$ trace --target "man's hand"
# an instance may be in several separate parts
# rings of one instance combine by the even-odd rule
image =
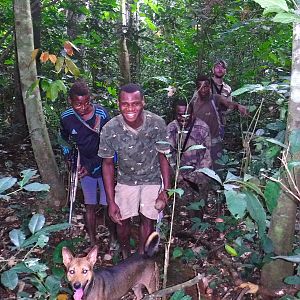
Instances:
[[[240,104],[239,103],[237,107],[242,116],[247,116],[249,115],[249,111],[248,111],[247,107]]]
[[[114,202],[110,203],[109,202],[108,208],[108,212],[109,216],[113,222],[118,224],[121,225],[122,225],[121,218],[120,210],[118,205]]]
[[[168,195],[166,190],[162,190],[159,194],[156,200],[155,204],[155,208],[160,212],[164,209],[167,203],[168,199]]]
[[[84,176],[88,175],[88,173],[87,169],[83,166],[79,166],[78,171],[78,175],[79,179],[84,177]]]

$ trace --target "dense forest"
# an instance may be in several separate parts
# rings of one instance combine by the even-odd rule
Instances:
[[[0,186],[0,211],[1,229],[0,264],[1,272],[0,299],[71,299],[71,291],[66,280],[61,255],[62,247],[67,246],[78,254],[87,247],[82,216],[84,208],[79,190],[77,194],[73,224],[68,224],[69,204],[67,200],[68,173],[59,148],[58,134],[60,115],[68,106],[68,91],[77,78],[85,79],[90,89],[93,101],[107,108],[112,116],[118,114],[117,98],[119,85],[131,82],[140,84],[145,91],[146,109],[163,117],[168,124],[173,118],[173,98],[181,98],[189,102],[193,96],[197,74],[211,75],[214,62],[221,59],[229,64],[225,80],[232,88],[233,100],[248,107],[249,115],[242,117],[237,112],[229,111],[224,140],[225,151],[219,162],[223,166],[220,172],[205,170],[212,186],[204,216],[197,214],[204,204],[200,199],[190,200],[174,182],[174,188],[169,190],[170,200],[165,216],[159,225],[161,236],[159,264],[162,288],[182,284],[169,293],[170,299],[300,299],[299,254],[300,250],[298,212],[299,191],[300,139],[299,95],[300,91],[300,24],[298,0],[120,0],[1,0],[0,5]],[[97,237],[101,240],[100,251],[104,265],[118,264],[118,257],[107,253],[108,233],[100,220]],[[134,249],[136,240],[130,241]],[[194,278],[193,284],[185,283]],[[124,299],[133,299],[131,294]]]

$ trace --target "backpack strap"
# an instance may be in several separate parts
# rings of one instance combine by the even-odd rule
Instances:
[[[217,94],[221,95],[222,93],[223,88],[223,84],[222,83],[220,89],[213,79],[212,77],[211,80],[211,89],[213,93],[213,95],[215,90]]]
[[[186,149],[185,149],[189,138],[192,130],[195,123],[195,118],[193,118],[191,125],[188,131],[183,144],[180,154],[180,158],[182,157],[183,153]]]

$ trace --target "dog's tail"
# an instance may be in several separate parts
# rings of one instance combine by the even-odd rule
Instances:
[[[150,257],[152,257],[157,251],[158,253],[158,248],[160,240],[160,236],[159,236],[158,232],[154,232],[150,234],[145,244],[145,248],[144,250],[146,255]]]

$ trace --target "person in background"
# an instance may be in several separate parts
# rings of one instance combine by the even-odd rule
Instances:
[[[169,152],[169,145],[162,142],[167,140],[167,132],[164,120],[160,117],[148,111],[144,110],[145,102],[144,92],[140,86],[136,84],[128,84],[120,88],[118,99],[120,114],[109,121],[103,128],[100,134],[100,145],[98,155],[103,158],[103,175],[109,208],[109,214],[111,218],[117,225],[117,234],[123,257],[126,258],[130,253],[130,242],[131,218],[138,215],[140,219],[139,234],[139,245],[138,252],[143,254],[145,241],[154,229],[154,225],[158,217],[159,213],[165,206],[168,200],[167,189],[170,189],[170,177],[169,164],[165,154]],[[113,162],[113,157],[116,152],[118,159],[117,185],[114,184],[115,170]]]
[[[179,170],[178,185],[186,189],[186,194],[191,194],[193,199],[197,197],[199,199],[207,200],[208,190],[208,184],[209,180],[207,176],[196,170],[203,168],[212,168],[212,161],[210,153],[211,147],[211,140],[210,131],[208,125],[199,118],[194,117],[193,112],[193,105],[186,102],[186,100],[178,99],[174,101],[175,118],[167,127],[169,139],[171,146],[171,152],[170,163],[174,170],[175,171],[178,166],[177,160],[180,159],[179,167],[187,166],[191,168]],[[193,150],[189,150],[190,146],[204,146]]]
[[[204,75],[198,75],[196,82],[196,90],[193,97],[191,102],[192,102],[194,110],[194,117],[199,118],[207,124],[210,130],[212,142],[211,151],[211,155],[213,167],[215,170],[220,168],[217,161],[222,155],[222,148],[223,150],[222,141],[222,124],[218,110],[221,106],[231,109],[237,110],[243,115],[248,115],[248,111],[246,107],[233,101],[229,101],[228,99],[221,95],[216,94],[212,94],[211,89],[211,83],[210,78]]]
[[[97,155],[99,146],[99,134],[103,126],[107,123],[110,118],[106,109],[99,105],[91,103],[89,89],[84,80],[77,80],[72,86],[69,91],[68,103],[72,106],[61,114],[60,125],[60,137],[64,142],[62,147],[64,155],[68,158],[70,151],[70,146],[65,146],[71,143],[75,143],[79,153],[80,159],[80,165],[78,166],[78,174],[83,192],[86,211],[85,216],[85,222],[91,245],[96,245],[96,210],[98,202],[98,186],[100,193],[100,204],[105,206],[106,216],[107,214],[107,208],[106,195],[103,182],[102,173],[102,159]],[[115,243],[116,238],[115,227],[114,223],[107,217],[106,222],[111,235],[111,244]]]
[[[232,90],[230,86],[226,83],[224,82],[224,78],[227,72],[227,63],[223,60],[218,59],[214,64],[212,70],[213,74],[211,78],[211,90],[212,94],[216,94],[224,96],[227,100],[232,101],[232,97],[231,94]],[[221,128],[221,137],[223,140],[224,136],[224,132],[225,134],[224,128],[226,124],[226,115],[228,111],[228,110],[225,106],[221,105],[218,109],[219,114],[222,127]]]

